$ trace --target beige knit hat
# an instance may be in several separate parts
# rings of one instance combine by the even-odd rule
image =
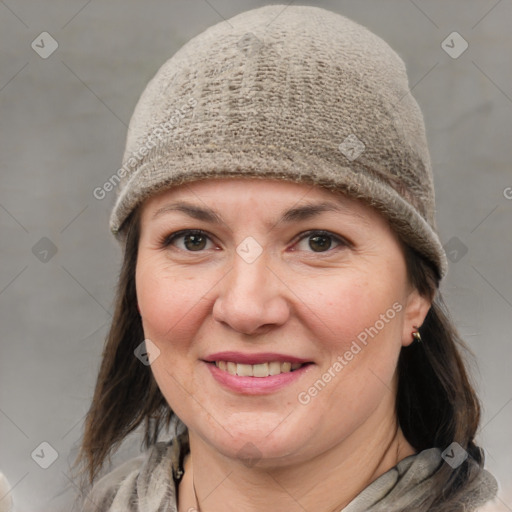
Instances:
[[[384,41],[362,26],[344,17],[321,8],[306,6],[270,5],[243,13],[211,27],[191,40],[160,68],[140,97],[129,126],[117,198],[110,220],[110,228],[120,242],[124,241],[123,223],[131,212],[150,195],[175,185],[204,178],[245,176],[310,183],[341,191],[366,201],[385,215],[402,239],[434,264],[441,278],[448,272],[446,256],[436,232],[434,187],[422,113],[410,92],[404,62]]]

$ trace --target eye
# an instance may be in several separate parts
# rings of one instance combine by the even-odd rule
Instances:
[[[299,243],[307,240],[309,241],[308,246],[310,248],[315,252],[328,252],[332,245],[332,241],[334,240],[336,244],[347,247],[350,245],[349,243],[340,237],[333,234],[327,231],[321,230],[313,230],[302,234],[301,238],[299,239]]]
[[[159,245],[163,248],[173,245],[186,252],[200,252],[209,248],[207,246],[208,241],[212,241],[210,237],[205,231],[197,229],[188,229],[179,231],[165,236],[160,240]],[[309,239],[308,248],[300,250],[305,250],[312,249],[312,252],[320,253],[321,252],[327,252],[331,249],[333,242],[339,246],[347,247],[351,244],[339,236],[324,230],[311,230],[300,235],[299,242],[291,251],[296,251],[295,247]],[[182,247],[177,244],[177,240],[182,240]]]
[[[205,249],[208,240],[211,240],[208,234],[201,230],[193,229],[195,230],[182,230],[163,237],[160,241],[160,246],[163,248],[173,245],[177,245],[175,241],[183,239],[183,246],[177,248],[189,252],[199,252]]]

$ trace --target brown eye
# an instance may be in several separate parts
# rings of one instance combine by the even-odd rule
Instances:
[[[320,231],[311,231],[304,234],[300,240],[299,244],[306,240],[308,241],[307,248],[302,250],[310,250],[317,253],[324,252],[328,252],[333,245],[333,240],[335,245],[342,246],[348,246],[348,243],[339,237],[329,232],[325,231]]]
[[[201,250],[205,248],[206,242],[206,237],[201,234],[188,234],[183,237],[185,247],[189,250],[193,251],[197,250]]]
[[[172,234],[164,238],[161,243],[162,247],[167,247],[171,245],[177,246],[179,249],[190,252],[198,252],[204,250],[210,237],[204,232],[200,230],[184,230]],[[179,240],[183,240],[182,246],[178,246],[177,241]]]
[[[332,241],[330,237],[323,235],[317,235],[310,237],[310,241],[309,245],[315,252],[327,250],[331,247]]]

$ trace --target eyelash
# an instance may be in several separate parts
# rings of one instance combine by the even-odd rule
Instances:
[[[161,237],[159,241],[159,246],[164,249],[171,245],[176,240],[188,234],[205,236],[212,241],[211,237],[206,231],[198,229],[186,229]],[[325,236],[337,241],[341,247],[350,247],[353,245],[345,239],[326,230],[310,230],[303,233],[301,233],[294,243],[297,243],[310,236],[315,235]],[[312,251],[313,254],[328,254],[340,247],[334,247],[336,248],[325,251],[316,252]],[[204,251],[184,251],[192,254],[196,252],[200,253]]]

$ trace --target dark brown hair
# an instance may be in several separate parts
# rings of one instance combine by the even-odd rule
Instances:
[[[470,454],[465,462],[454,469],[445,463],[435,475],[435,490],[428,496],[429,502],[418,505],[417,511],[440,511],[447,512],[464,510],[465,497],[484,465],[483,451],[473,443],[480,420],[480,403],[468,376],[460,350],[474,358],[473,354],[460,337],[450,318],[439,290],[439,277],[434,267],[413,249],[402,243],[410,282],[433,303],[420,330],[423,341],[402,348],[398,363],[398,388],[396,406],[398,421],[407,440],[418,452],[436,446],[443,450],[455,441]],[[79,469],[82,493],[95,481],[105,463],[118,448],[126,436],[141,426],[143,430],[141,447],[147,448],[156,442],[160,433],[169,428],[173,413],[156,384],[149,366],[144,366],[132,353],[145,338],[137,308],[135,277],[140,229],[140,207],[127,218],[125,229],[126,240],[123,263],[118,282],[113,319],[106,341],[92,402],[85,421],[84,433],[74,467]]]

